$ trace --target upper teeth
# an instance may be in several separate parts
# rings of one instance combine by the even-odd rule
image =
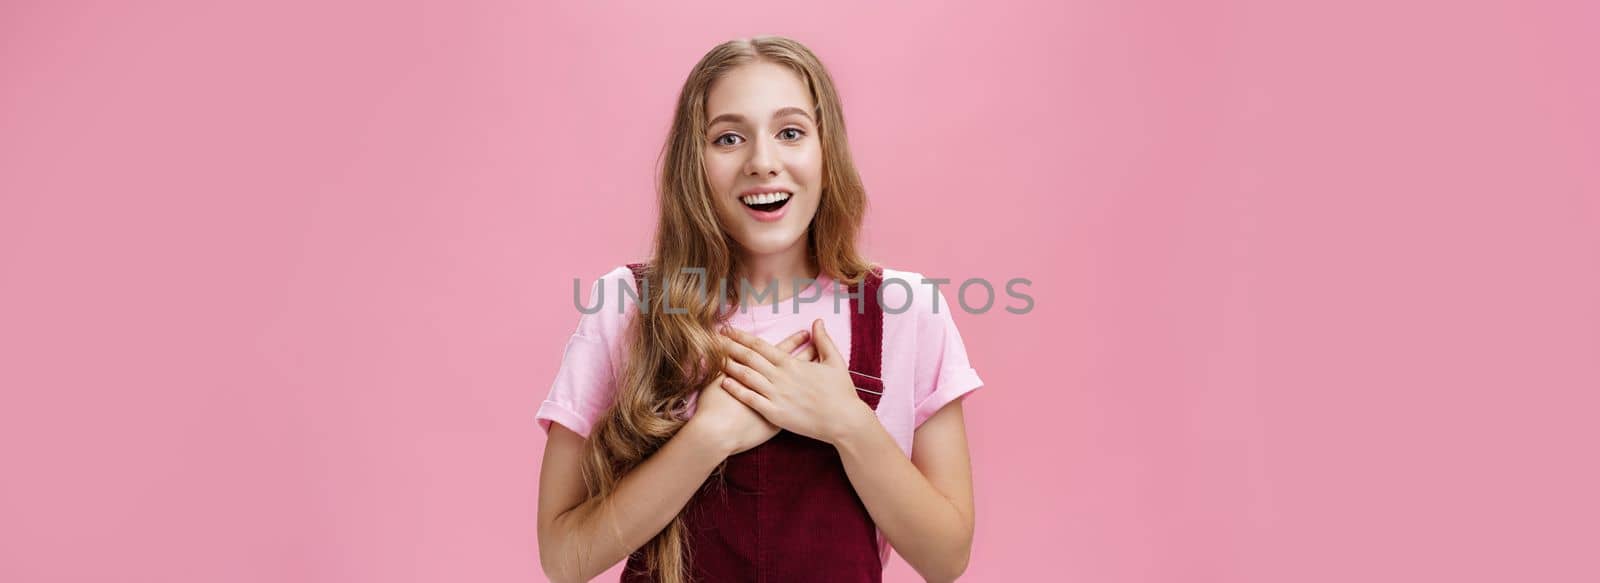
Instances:
[[[792,195],[788,192],[776,192],[742,196],[741,199],[746,205],[765,204],[773,203],[785,200]]]

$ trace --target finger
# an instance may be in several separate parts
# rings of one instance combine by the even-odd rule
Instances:
[[[791,353],[809,338],[810,331],[802,329],[792,334],[788,337],[778,343],[776,347],[785,354]]]
[[[723,337],[721,342],[731,361],[735,361],[743,364],[760,372],[764,375],[769,375],[776,370],[776,365],[770,360],[750,347],[741,344],[730,337]]]
[[[724,333],[738,343],[751,349],[774,365],[784,362],[788,356],[786,352],[780,350],[758,337],[745,331],[730,327],[725,329]]]
[[[739,381],[744,386],[751,388],[764,395],[771,397],[770,385],[767,378],[754,369],[738,362],[729,362],[725,370],[726,375]]]
[[[812,332],[813,340],[812,344],[816,347],[819,362],[830,364],[843,364],[844,360],[830,336],[825,329],[822,318],[814,319]]]
[[[808,344],[793,356],[795,358],[804,362],[811,362],[815,361],[816,353],[813,344]]]
[[[744,404],[770,420],[770,414],[775,411],[775,407],[769,399],[733,378],[725,378],[722,383],[722,388],[729,394]]]

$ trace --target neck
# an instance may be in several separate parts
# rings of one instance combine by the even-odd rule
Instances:
[[[816,279],[819,275],[819,269],[807,252],[807,244],[803,238],[798,243],[783,251],[764,255],[746,254],[743,258],[743,278],[754,288],[760,290],[775,285],[777,292],[777,301],[784,301],[794,296],[798,289],[806,289],[808,285],[803,279]],[[765,302],[759,305],[770,305]]]

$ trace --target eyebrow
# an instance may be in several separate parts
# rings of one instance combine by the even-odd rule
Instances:
[[[774,112],[773,118],[781,117],[786,115],[797,114],[805,117],[815,123],[810,113],[801,108],[792,106],[781,108]],[[745,122],[746,118],[742,115],[731,113],[727,113],[716,116],[708,122],[708,127],[723,121],[739,123]]]

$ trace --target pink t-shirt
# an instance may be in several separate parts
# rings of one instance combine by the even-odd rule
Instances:
[[[923,274],[884,268],[882,289],[884,314],[882,375],[884,391],[875,413],[886,430],[909,458],[916,428],[944,406],[983,386],[969,360],[952,316],[959,307],[948,302],[943,291],[923,282]],[[580,316],[550,390],[535,418],[547,435],[554,421],[587,438],[595,421],[613,403],[627,324],[638,310],[632,296],[622,297],[623,286],[637,295],[637,285],[629,268],[624,265],[611,270],[594,283],[584,305],[591,308],[602,302],[598,311]],[[772,305],[750,305],[733,315],[728,324],[775,344],[798,330],[809,330],[812,321],[820,317],[842,356],[851,354],[850,308],[844,287],[823,274],[815,284],[796,295],[801,302],[792,297]],[[888,543],[879,530],[880,559],[887,562]],[[787,296],[790,282],[782,282]]]

